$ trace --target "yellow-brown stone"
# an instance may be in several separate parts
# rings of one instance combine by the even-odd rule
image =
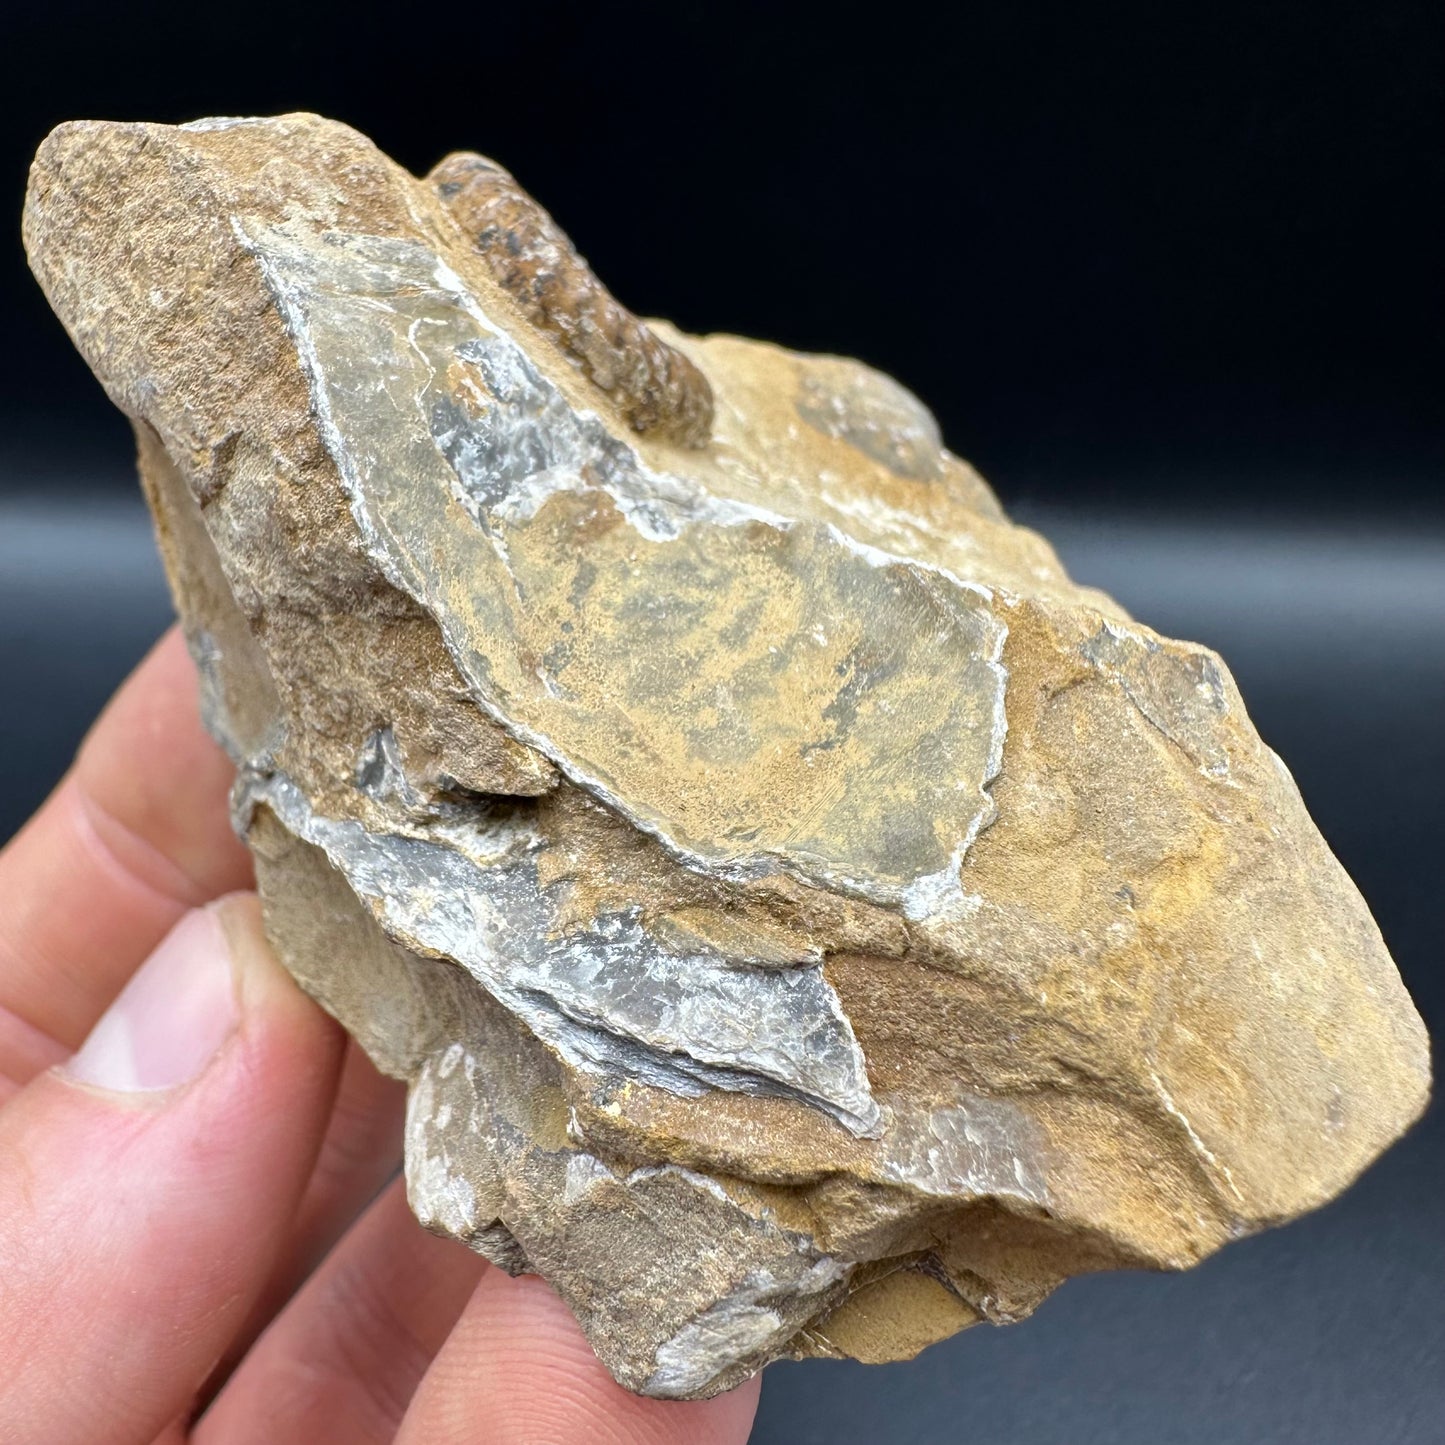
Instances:
[[[897,384],[854,362],[637,321],[606,293],[552,223],[498,166],[463,156],[418,181],[345,126],[303,115],[172,127],[81,122],[59,128],[40,149],[26,202],[26,247],[47,297],[138,436],[142,477],[214,730],[238,761],[237,821],[253,847],[271,936],[283,960],[389,1072],[410,1081],[407,1174],[417,1216],[511,1269],[540,1271],[564,1294],[605,1363],[630,1388],[668,1397],[714,1394],[783,1353],[898,1359],[969,1323],[1022,1319],[1068,1275],[1118,1266],[1186,1267],[1234,1237],[1294,1217],[1336,1195],[1420,1113],[1429,1084],[1426,1039],[1366,907],[1311,823],[1285,768],[1256,735],[1224,663],[1204,649],[1160,637],[1067,576],[1043,539],[1008,522],[983,480],[944,449],[928,411]]]

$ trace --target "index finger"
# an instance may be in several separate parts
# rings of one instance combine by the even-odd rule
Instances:
[[[229,826],[228,798],[233,766],[200,724],[195,672],[177,628],[170,630],[124,683],[83,742],[75,762],[45,804],[0,854],[0,1078],[18,1086],[75,1048],[129,976],[186,910],[251,884],[250,857]]]

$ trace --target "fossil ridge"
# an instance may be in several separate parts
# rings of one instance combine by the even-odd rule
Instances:
[[[201,683],[205,720],[236,760],[235,822],[253,849],[271,939],[293,973],[410,1092],[405,1144],[409,1194],[417,1217],[513,1271],[539,1271],[563,1293],[603,1361],[628,1388],[670,1398],[715,1394],[782,1354],[900,1359],[969,1324],[1022,1319],[1068,1275],[1112,1267],[1184,1268],[1234,1238],[1310,1210],[1339,1192],[1420,1113],[1428,1088],[1427,1041],[1366,907],[1310,822],[1286,769],[1255,734],[1227,668],[1208,650],[1159,637],[1101,594],[1070,582],[1045,541],[1012,523],[911,394],[858,363],[641,322],[610,297],[553,223],[499,166],[468,154],[417,180],[339,123],[299,115],[166,126],[78,121],[51,134],[33,165],[24,226],[30,261],[59,317],[137,434],[141,475]]]

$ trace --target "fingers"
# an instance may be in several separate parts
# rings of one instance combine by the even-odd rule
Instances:
[[[7,1332],[0,1358],[0,1412],[9,1445],[143,1445],[181,1414],[244,1317],[287,1235],[326,1125],[342,1054],[341,1031],[293,984],[264,946],[254,899],[236,898],[186,916],[128,985],[69,1064],[36,1078],[0,1115],[0,1314]]]
[[[356,1043],[348,1042],[335,1104],[313,1173],[297,1212],[290,1239],[216,1371],[212,1388],[218,1388],[259,1335],[385,1185],[401,1168],[406,1086],[379,1073]]]
[[[400,1081],[382,1076],[354,1041],[348,1044],[337,1099],[317,1163],[298,1213],[292,1262],[294,1270],[286,1296],[320,1261],[359,1214],[401,1168],[407,1087]]]
[[[757,1404],[759,1383],[756,1378],[729,1394],[704,1402],[671,1402],[640,1398],[618,1387],[598,1361],[562,1300],[537,1277],[512,1278],[493,1268],[484,1274],[458,1323],[419,1388],[397,1438],[398,1445],[480,1445],[480,1441],[511,1445],[742,1445],[748,1438]]]
[[[511,1280],[455,1243],[429,1236],[412,1218],[399,1179],[367,1212],[246,1357],[192,1436],[192,1445],[246,1445],[259,1438],[271,1445],[371,1445],[394,1440],[432,1445],[682,1445],[741,1445],[748,1437],[757,1401],[756,1381],[714,1401],[683,1404],[640,1399],[617,1387],[597,1360],[565,1306],[539,1279]]]
[[[291,983],[263,945],[254,901],[187,916],[185,910],[250,881],[249,857],[228,826],[229,763],[199,725],[194,671],[174,630],[139,667],[93,729],[66,780],[0,859],[0,1092],[33,1079],[0,1113],[0,1314],[8,1333],[0,1359],[0,1410],[8,1445],[113,1445],[176,1438],[196,1391],[237,1334],[255,1328],[391,1166],[395,1096],[357,1064],[298,1228],[291,1228],[324,1132],[341,1058],[341,1033]],[[586,1441],[588,1445],[720,1445],[745,1441],[756,1404],[756,1383],[713,1402],[677,1404],[637,1399],[610,1381],[560,1301],[543,1285],[488,1271],[421,1384],[398,1438],[415,1441]],[[388,1196],[325,1265],[334,1351],[362,1361],[375,1390],[345,1396],[359,1439],[366,1420],[394,1421],[478,1264],[436,1270],[430,1251],[456,1248],[423,1236],[397,1253],[389,1286],[345,1262],[347,1248],[395,1235],[396,1197]],[[359,1328],[345,1333],[333,1320],[348,1289]],[[90,1031],[87,1044],[63,1072],[44,1072]],[[137,965],[184,915],[186,921],[126,987]],[[314,1290],[310,1285],[271,1331],[278,1331]]]
[[[250,859],[229,826],[227,799],[233,768],[203,730],[198,715],[195,675],[179,634],[173,629],[131,675],[88,735],[73,767],[41,810],[0,855],[0,1077],[21,1084],[76,1046],[131,972],[186,909],[250,883]]]
[[[273,1445],[380,1445],[391,1442],[416,1387],[463,1308],[486,1264],[462,1245],[427,1234],[415,1221],[407,1207],[404,1184],[399,1180],[378,1199],[251,1351],[194,1432],[192,1445],[246,1445],[258,1439]]]

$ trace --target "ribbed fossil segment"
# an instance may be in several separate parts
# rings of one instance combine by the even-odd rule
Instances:
[[[137,434],[142,478],[201,681],[203,717],[238,763],[235,822],[252,847],[272,942],[297,977],[409,1091],[408,1190],[417,1217],[515,1272],[538,1271],[565,1296],[602,1360],[628,1388],[671,1398],[715,1394],[782,1354],[897,1359],[969,1324],[1021,1320],[1069,1275],[1118,1266],[1186,1267],[1233,1238],[1311,1209],[1340,1191],[1420,1113],[1429,1083],[1425,1037],[1366,908],[1315,830],[1282,763],[1258,740],[1224,663],[1204,649],[1160,637],[1066,575],[1042,539],[1009,523],[980,477],[947,451],[921,402],[861,364],[727,337],[690,338],[622,311],[511,176],[478,156],[453,157],[425,181],[408,176],[352,130],[309,115],[175,127],[76,122],[46,140],[30,177],[25,243],[48,298]]]
[[[657,432],[689,446],[703,446],[708,440],[713,414],[713,397],[707,378],[690,360],[612,298],[549,215],[496,163],[472,153],[450,155],[429,176],[439,200],[466,234],[492,274],[529,316],[600,389],[611,396],[630,425],[638,432]]]

